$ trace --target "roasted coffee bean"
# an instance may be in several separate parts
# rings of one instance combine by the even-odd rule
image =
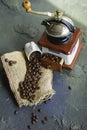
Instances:
[[[23,84],[21,81],[19,84],[20,87],[24,85]]]
[[[38,112],[42,112],[42,109],[40,108],[39,107]]]
[[[46,53],[48,54],[44,54],[42,58],[46,58],[54,62],[59,63],[59,61],[62,59],[60,57],[50,54]]]
[[[34,71],[33,74],[34,75],[37,73]]]
[[[33,119],[31,123],[34,124],[36,123]]]
[[[10,61],[8,62],[10,67],[11,66],[13,65],[13,61]]]
[[[31,120],[32,124],[36,123],[37,121],[38,123],[38,116],[36,114],[32,113]]]
[[[30,68],[31,66],[31,64],[26,65]]]
[[[29,88],[29,89],[32,94],[32,87]]]
[[[32,61],[30,61],[26,60],[26,62],[27,72],[26,72],[24,81],[19,83],[19,90],[18,88],[21,98],[25,98],[24,99],[26,98],[28,101],[32,102],[35,98],[35,92],[39,89],[40,89],[38,85],[38,80],[39,80],[41,76],[40,67],[41,63],[39,61],[36,57],[33,57]]]
[[[5,62],[8,62],[8,60],[9,59],[5,58]]]
[[[22,90],[25,90],[25,87],[23,85]]]
[[[25,96],[26,95],[24,91],[23,91],[22,95]]]
[[[39,86],[35,89],[39,90],[41,88]]]
[[[26,99],[26,95],[24,95],[22,94],[23,99]]]
[[[19,113],[16,109],[14,112],[15,116],[16,115]]]
[[[32,100],[29,98],[28,100],[32,103]]]
[[[26,126],[29,128],[27,129],[31,129],[31,126],[30,125]]]
[[[24,87],[28,90],[29,90],[29,86],[27,85]]]
[[[38,122],[38,119],[36,117],[35,121]]]
[[[23,84],[23,88],[25,88],[27,85],[27,83],[25,82],[21,83]]]
[[[44,120],[40,121],[43,123],[41,124],[45,124],[45,121]]]
[[[44,104],[47,104],[47,101],[44,101]]]
[[[52,60],[53,62],[57,62],[54,60],[56,59]]]
[[[47,116],[45,116],[44,119],[46,122],[48,120]]]
[[[43,73],[39,71],[38,74],[41,75]]]
[[[12,60],[8,61],[9,65],[12,66],[12,65],[17,63],[17,61],[13,61]]]
[[[34,115],[32,118],[33,121],[36,121],[36,117]]]
[[[34,97],[32,94],[31,99],[34,100],[35,96]]]
[[[68,86],[68,89],[71,90],[71,86]]]
[[[33,118],[34,115],[35,117],[35,113],[31,113]]]
[[[30,98],[32,95],[31,91],[29,94]]]
[[[39,77],[39,73],[37,71],[35,77]]]
[[[39,116],[35,115],[35,118],[38,119],[38,117]]]
[[[32,78],[33,82],[35,78],[36,80],[36,76],[34,75],[32,75]]]
[[[16,64],[17,62],[18,61],[13,61],[13,64]]]
[[[36,86],[34,85],[31,87],[34,89],[36,89]]]
[[[31,68],[27,71],[31,73],[32,72]]]

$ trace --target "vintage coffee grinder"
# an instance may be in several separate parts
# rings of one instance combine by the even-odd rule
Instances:
[[[80,52],[83,45],[79,42],[79,38],[82,32],[80,28],[75,27],[71,19],[65,16],[64,16],[62,11],[58,10],[53,13],[49,12],[41,12],[35,11],[31,9],[31,3],[28,1],[24,1],[23,4],[23,6],[26,10],[26,12],[40,15],[44,15],[49,16],[49,18],[44,20],[43,20],[41,24],[45,26],[45,28],[46,28],[39,41],[38,42],[42,49],[42,53],[45,54],[50,54],[56,56],[54,57],[59,57],[60,61],[59,59],[58,63],[50,59],[51,58],[42,57],[42,62],[44,66],[48,65],[54,70],[56,70],[61,71],[63,66],[63,68],[71,69],[73,68],[76,61],[78,57]]]

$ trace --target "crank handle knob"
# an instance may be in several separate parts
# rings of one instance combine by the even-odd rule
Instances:
[[[31,10],[31,5],[30,1],[26,0],[22,3],[23,8],[24,7],[26,11],[27,12],[31,12],[32,8]]]

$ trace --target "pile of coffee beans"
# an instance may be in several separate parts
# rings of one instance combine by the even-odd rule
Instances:
[[[60,62],[61,58],[57,56],[47,53],[43,54],[42,58],[50,60],[53,62],[58,63]]]
[[[44,115],[44,113],[42,109],[40,108],[39,107],[37,111],[38,113],[35,112],[31,113],[30,120],[32,122],[28,125],[27,126],[28,129],[32,129],[33,125],[34,125],[39,122],[40,124],[40,121],[42,125],[43,123],[43,125],[47,123],[48,119],[48,116],[46,115]],[[39,113],[41,113],[43,115],[42,120]]]
[[[31,119],[31,123],[34,124],[38,122],[38,116],[36,114],[32,113]]]
[[[32,53],[29,58],[31,59],[29,60],[33,60],[36,56],[38,60],[39,59],[41,58],[41,53],[37,51],[36,51]]]
[[[5,62],[6,62],[10,65],[8,66],[12,66],[17,63],[17,61],[11,60],[10,60],[7,58],[5,58]]]
[[[37,55],[36,55],[32,57],[30,61],[29,62],[26,58],[26,67],[27,69],[24,81],[19,83],[19,87],[18,90],[22,99],[26,99],[31,102],[33,102],[33,101],[35,98],[35,92],[39,89],[41,88],[38,86],[38,82],[41,77],[41,70],[40,72],[41,63],[39,59],[38,60]]]

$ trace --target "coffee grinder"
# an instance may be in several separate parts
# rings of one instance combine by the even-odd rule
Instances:
[[[38,42],[38,45],[41,47],[43,55],[44,54],[48,54],[46,53],[59,57],[60,59],[58,63],[57,63],[53,61],[48,58],[44,58],[42,57],[41,61],[44,66],[49,66],[51,69],[60,71],[63,69],[61,68],[71,69],[73,68],[75,64],[81,50],[83,45],[84,44],[80,43],[79,38],[82,33],[82,30],[74,25],[73,21],[69,18],[66,16],[64,16],[62,11],[61,10],[57,10],[53,13],[49,12],[43,12],[35,11],[31,9],[31,3],[28,1],[24,1],[23,3],[23,7],[25,8],[27,13],[30,13],[35,14],[48,16],[48,19],[43,20],[41,24],[45,26],[45,30],[42,35]]]

